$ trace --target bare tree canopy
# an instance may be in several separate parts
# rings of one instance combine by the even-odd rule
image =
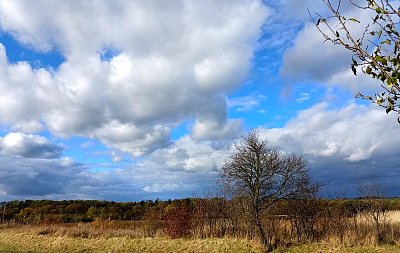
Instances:
[[[278,201],[283,199],[305,197],[317,190],[316,185],[312,185],[308,172],[305,159],[301,156],[286,154],[271,147],[267,141],[260,139],[258,132],[254,130],[247,135],[243,137],[240,143],[236,145],[236,152],[230,156],[228,160],[223,166],[221,170],[222,181],[229,192],[235,196],[243,199],[260,233],[262,241],[265,246],[269,247],[269,243],[266,238],[260,214]]]
[[[377,85],[380,91],[374,94],[367,95],[358,93],[356,97],[360,97],[378,105],[386,110],[386,113],[393,111],[400,114],[400,105],[398,101],[400,94],[400,44],[399,40],[400,36],[399,32],[400,12],[398,1],[382,0],[347,0],[356,8],[371,13],[371,17],[369,21],[361,21],[353,17],[345,17],[341,8],[343,0],[334,1],[328,0],[323,0],[331,13],[331,16],[323,17],[318,14],[318,18],[313,20],[317,28],[327,41],[345,48],[354,53],[351,66],[353,73],[357,76],[357,70],[361,69],[362,72],[377,80]],[[362,29],[361,36],[350,27],[356,27],[356,30]],[[400,115],[398,120],[400,124]]]

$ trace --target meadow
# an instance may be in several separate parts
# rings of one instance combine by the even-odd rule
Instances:
[[[0,226],[0,252],[180,252],[265,252],[256,228],[246,210],[242,210],[236,199],[228,201],[218,198],[192,199],[168,201],[128,203],[85,201],[33,201],[8,203],[4,209]],[[326,200],[322,199],[308,199],[301,201],[290,202],[282,201],[262,217],[267,237],[275,252],[400,252],[400,221],[399,200],[393,199]]]
[[[262,247],[257,240],[253,240],[229,238],[215,238],[199,239],[187,238],[171,239],[163,236],[139,238],[130,236],[128,232],[122,233],[121,229],[110,229],[106,230],[98,228],[90,228],[85,225],[80,224],[76,224],[71,226],[60,225],[42,226],[32,226],[28,225],[3,227],[0,233],[0,252],[131,252],[135,253],[178,252],[210,252],[255,253],[264,252]],[[366,253],[381,252],[396,253],[400,251],[400,245],[345,246],[335,241],[320,243],[312,243],[282,248],[278,248],[272,251],[276,253],[281,252],[295,253],[312,252],[318,253],[323,252]]]
[[[260,244],[255,241],[251,241],[243,239],[223,238],[195,239],[189,239],[185,238],[173,239],[161,236],[140,238],[130,236],[128,231],[122,232],[121,229],[114,229],[89,228],[82,224],[78,224],[73,226],[54,225],[50,226],[27,226],[29,225],[4,227],[0,233],[0,252],[134,252],[142,253],[171,252],[238,252],[262,252]]]

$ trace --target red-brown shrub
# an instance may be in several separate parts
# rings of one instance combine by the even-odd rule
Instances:
[[[191,231],[191,214],[189,208],[185,205],[179,204],[167,210],[164,219],[165,219],[164,232],[168,237],[175,238],[186,237],[190,235]]]

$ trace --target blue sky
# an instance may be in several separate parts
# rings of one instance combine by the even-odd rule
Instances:
[[[307,9],[323,14],[327,12],[321,1],[306,0],[290,1],[128,1],[17,1],[0,1],[0,179],[0,199],[100,199],[126,201],[145,199],[191,197],[214,185],[218,179],[218,170],[243,134],[254,128],[275,147],[283,151],[306,155],[312,178],[324,182],[326,193],[334,194],[338,192],[355,195],[360,184],[374,182],[384,185],[388,195],[398,195],[400,180],[398,137],[399,126],[395,116],[363,101],[354,99],[355,92],[374,93],[378,84],[364,76],[354,76],[350,69],[351,54],[345,50],[322,42],[323,38],[310,22]],[[342,12],[368,21],[368,15],[344,3]]]

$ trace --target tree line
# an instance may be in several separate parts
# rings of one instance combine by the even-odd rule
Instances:
[[[164,200],[132,202],[115,202],[91,200],[66,200],[62,201],[40,200],[11,201],[1,203],[2,207],[0,213],[4,223],[27,224],[34,225],[85,222],[94,222],[99,220],[116,221],[137,221],[141,224],[152,224],[155,230],[160,229],[172,237],[194,236],[203,238],[212,237],[237,236],[247,238],[255,238],[259,236],[256,223],[252,222],[252,214],[246,207],[246,200],[242,198],[227,199],[219,197],[211,197],[207,198],[192,198],[162,201]],[[330,199],[314,198],[286,200],[280,200],[266,213],[261,214],[265,235],[272,243],[279,239],[279,235],[287,233],[297,241],[310,240],[317,240],[333,229],[339,235],[346,232],[350,228],[355,229],[360,226],[364,226],[366,222],[361,222],[359,218],[363,217],[375,227],[378,233],[384,230],[386,214],[391,211],[400,210],[400,199],[394,198],[375,198],[370,197],[355,199]],[[383,235],[378,234],[380,239],[384,239]]]
[[[228,200],[218,197],[210,198],[191,198],[171,200],[151,200],[136,202],[119,202],[92,200],[65,200],[61,201],[43,200],[33,200],[1,202],[0,217],[3,222],[27,224],[58,223],[91,222],[97,219],[116,220],[147,220],[152,219],[163,220],[170,211],[177,207],[184,208],[191,216],[200,219],[230,219],[229,216],[234,214],[237,209],[244,208],[243,204],[243,200],[237,199]],[[322,199],[292,200],[279,201],[273,211],[277,215],[288,217],[295,215],[294,210],[291,210],[291,205],[297,206],[301,203],[312,202],[315,210],[334,209],[346,211],[346,213],[357,212],[362,212],[368,209],[372,199],[368,198],[350,199]],[[400,199],[396,198],[373,199],[388,211],[393,210],[400,210]]]

